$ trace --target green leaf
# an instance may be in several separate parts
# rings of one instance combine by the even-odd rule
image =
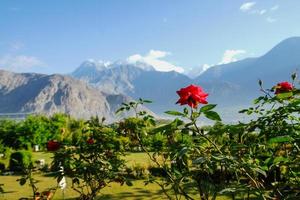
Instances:
[[[254,100],[253,102],[254,104],[258,104],[260,101],[264,99],[263,95],[262,97],[261,95],[260,97]]]
[[[185,147],[183,147],[178,154],[179,157],[181,157],[186,154],[189,150],[189,148]]]
[[[293,101],[288,105],[293,106],[298,106],[300,103],[300,99],[297,99]]]
[[[269,145],[270,144],[274,143],[278,143],[291,142],[295,140],[291,137],[289,136],[277,136],[279,137],[275,137],[268,140]]]
[[[277,98],[282,99],[286,99],[293,96],[293,92],[285,92],[283,93],[277,94]]]
[[[200,157],[198,158],[194,160],[193,159],[193,164],[202,164],[206,162],[206,159],[204,157]]]
[[[214,111],[208,111],[203,114],[209,119],[217,121],[221,121],[221,119],[218,113]]]
[[[154,101],[148,100],[141,100],[145,103],[152,103]]]
[[[214,104],[209,104],[207,105],[206,105],[200,108],[200,112],[205,112],[209,111],[213,109],[218,105]]]
[[[20,178],[22,179],[18,179],[20,185],[23,186],[26,182],[26,178]]]
[[[182,113],[177,111],[166,111],[165,113],[170,115],[177,116],[186,116]]]
[[[133,186],[133,184],[130,180],[126,180],[125,182],[127,186]]]
[[[114,113],[117,114],[121,112],[124,111],[125,108],[123,107],[120,108]]]
[[[235,188],[226,188],[224,189],[218,193],[222,194],[233,193],[234,193],[238,190]]]
[[[259,168],[254,168],[253,170],[260,174],[261,174],[265,177],[267,177],[267,175],[265,171]]]
[[[199,117],[200,115],[201,114],[197,112],[193,112],[192,114],[192,118],[195,119]]]
[[[282,163],[286,163],[290,161],[289,159],[281,156],[277,157],[276,157],[273,162],[273,164],[278,165],[276,164]]]
[[[189,112],[187,108],[185,107],[183,111],[185,115],[188,115]]]
[[[248,112],[248,109],[242,109],[244,110],[240,110],[239,113],[244,113]]]
[[[72,181],[73,184],[78,184],[78,186],[80,182],[78,178],[73,178]],[[60,182],[59,180],[58,183]]]

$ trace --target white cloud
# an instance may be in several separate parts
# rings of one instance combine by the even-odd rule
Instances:
[[[252,10],[248,13],[258,15],[263,15],[268,11],[265,9],[260,9],[262,10],[257,9],[256,10]]]
[[[245,3],[240,6],[240,10],[244,12],[251,10],[254,6],[255,6],[256,2],[247,2]]]
[[[236,62],[238,60],[237,57],[242,54],[244,54],[247,52],[244,50],[226,50],[223,55],[221,62],[218,64],[227,64],[232,62]]]
[[[277,20],[276,19],[271,17],[267,17],[266,20],[267,22],[272,23],[276,22]]]
[[[190,70],[186,73],[189,77],[194,78],[205,72],[206,70],[210,68],[218,65],[227,64],[229,63],[238,61],[238,56],[239,56],[246,53],[246,51],[244,50],[226,50],[224,53],[220,62],[216,64],[211,65],[207,64],[202,64],[204,65],[193,68],[189,69]]]
[[[175,71],[181,73],[185,72],[183,71],[185,70],[181,67],[175,65],[162,59],[166,57],[167,56],[172,54],[169,52],[162,51],[156,50],[150,50],[149,53],[144,56],[137,54],[131,56],[127,58],[127,60],[129,63],[133,63],[140,62],[145,63],[152,66],[158,71]]]
[[[279,9],[279,5],[276,5],[270,8],[271,11],[275,11]]]
[[[19,55],[15,56],[10,55],[6,55],[2,57],[0,57],[0,68],[15,71],[24,71],[28,70],[33,67],[38,67],[45,66],[45,64],[37,58],[32,56]]]
[[[266,13],[266,11],[267,10],[263,9],[259,11],[259,14],[262,15]]]

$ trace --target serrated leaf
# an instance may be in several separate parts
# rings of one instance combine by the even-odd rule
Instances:
[[[165,113],[170,115],[177,116],[186,116],[182,113],[177,111],[166,111]]]
[[[205,112],[209,111],[213,109],[218,105],[214,104],[209,104],[207,105],[206,105],[200,108],[200,112]]]
[[[214,111],[208,111],[203,114],[209,119],[217,121],[221,121],[221,119],[218,113]]]

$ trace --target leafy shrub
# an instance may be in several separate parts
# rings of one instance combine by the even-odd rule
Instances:
[[[111,128],[103,125],[97,117],[88,121],[85,136],[81,138],[78,145],[74,148],[62,147],[59,151],[55,152],[54,159],[52,164],[54,169],[58,169],[62,166],[64,170],[64,174],[72,178],[72,189],[80,194],[79,199],[88,200],[94,199],[102,189],[112,182],[118,182],[122,184],[125,182],[130,185],[130,183],[123,178],[123,168],[125,167],[124,160],[121,159],[121,155],[119,142],[117,138],[117,133]],[[63,175],[60,173],[57,177],[59,182],[62,179]]]
[[[12,171],[22,172],[24,168],[28,168],[31,163],[32,157],[32,156],[31,152],[22,150],[24,151],[18,151],[11,154],[9,162],[9,169]]]

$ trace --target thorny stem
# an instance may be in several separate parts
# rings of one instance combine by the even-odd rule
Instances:
[[[206,134],[202,133],[198,126],[197,127],[196,121],[193,117],[193,115],[192,117],[194,111],[193,110],[191,107],[191,113],[190,120],[191,120],[193,124],[196,129],[197,133],[199,133],[201,137],[202,137],[208,141],[208,142],[214,146],[217,151],[221,154],[223,154],[222,152],[214,142],[206,136],[204,135]]]
[[[153,162],[155,162],[160,168],[164,170],[164,171],[168,176],[170,180],[174,183],[176,182],[173,178],[171,174],[166,170],[161,165],[155,157],[151,156],[150,152],[149,152],[143,144],[141,139],[137,133],[136,135],[138,140],[141,146],[141,147],[143,150]],[[178,186],[178,188],[184,197],[187,199],[193,200],[193,198],[188,195],[181,186]],[[165,191],[162,187],[163,191],[169,199],[173,199],[166,193],[166,189]],[[177,196],[176,197],[177,199]]]

